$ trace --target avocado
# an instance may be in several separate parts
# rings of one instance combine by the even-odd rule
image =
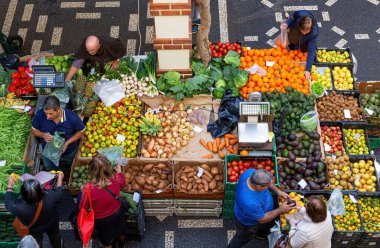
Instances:
[[[279,175],[281,179],[285,179],[287,175],[285,172],[280,172]]]
[[[290,175],[290,169],[287,167],[285,167],[285,173],[288,175]]]
[[[314,173],[313,170],[309,169],[306,169],[304,173],[304,176],[307,176],[305,177],[310,176]]]
[[[295,141],[297,138],[297,136],[293,134],[289,134],[287,137],[288,140],[291,141]]]
[[[309,156],[307,158],[306,163],[308,164],[312,163],[314,159],[313,158],[313,157],[310,153]]]
[[[277,146],[277,149],[279,150],[283,150],[287,147],[286,146],[285,144],[281,144]]]
[[[321,188],[321,186],[317,184],[312,181],[307,182],[309,183],[311,189],[314,190],[320,190]]]
[[[293,153],[295,156],[299,156],[300,154],[301,153],[297,150],[294,150]]]
[[[320,135],[316,132],[314,131],[307,134],[314,140],[319,140],[320,139]]]
[[[281,136],[276,136],[276,144],[282,144],[283,142],[283,137]]]
[[[310,144],[308,151],[309,154],[312,154],[315,148],[315,145],[314,144]]]
[[[324,172],[325,168],[325,166],[323,162],[318,162],[317,171],[319,173],[320,173]]]
[[[291,145],[292,147],[296,147],[300,144],[299,143],[298,141],[291,141],[287,143],[289,144],[287,145]]]
[[[305,156],[306,158],[308,154],[306,150],[302,149],[300,153],[299,152],[299,156],[304,158]]]
[[[289,152],[288,157],[290,161],[294,162],[296,159],[296,155],[293,154],[293,152]]]

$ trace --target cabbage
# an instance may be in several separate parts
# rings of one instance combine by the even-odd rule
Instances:
[[[234,67],[239,67],[240,65],[240,57],[238,53],[232,50],[229,50],[224,59],[224,61],[225,63],[233,66]]]
[[[232,70],[232,80],[235,86],[235,87],[240,88],[246,85],[248,81],[249,77],[249,73],[248,71],[237,69],[239,68],[234,68],[234,70]]]
[[[224,79],[220,79],[216,82],[215,87],[218,88],[226,88],[227,84],[225,80]]]

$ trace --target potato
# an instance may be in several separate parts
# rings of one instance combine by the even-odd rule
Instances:
[[[131,167],[134,171],[139,171],[142,169],[138,166],[135,165]]]
[[[158,163],[156,167],[159,169],[163,169],[167,167],[166,164],[159,162],[161,163]]]
[[[152,182],[152,184],[154,187],[158,186],[159,182],[158,180],[154,179]]]
[[[160,181],[159,186],[158,184],[157,189],[164,189],[165,187],[165,182],[164,181]]]
[[[135,182],[132,186],[132,188],[135,192],[136,191],[140,190],[140,185],[136,183]]]
[[[168,178],[168,175],[166,173],[162,173],[161,175],[160,173],[160,178],[164,180]]]
[[[214,175],[214,176],[219,174],[219,171],[217,167],[212,167],[211,170],[211,174]]]
[[[199,192],[195,189],[191,189],[189,192],[189,194],[196,194]]]
[[[139,184],[141,186],[143,186],[146,182],[144,178],[140,176],[136,177],[136,181],[138,185]]]
[[[202,164],[199,166],[208,172],[210,172],[210,170],[211,170],[209,165],[205,164]]]
[[[143,167],[143,172],[147,172],[151,171],[154,165],[155,164],[148,164]]]
[[[198,174],[196,173],[198,172],[192,171],[194,172],[190,172],[186,174],[186,177],[189,178],[193,177]]]
[[[152,178],[149,177],[145,179],[146,183],[146,184],[151,185],[152,185]]]
[[[201,177],[201,179],[203,179],[207,181],[207,182],[211,182],[211,178],[203,174]]]
[[[154,187],[150,185],[146,184],[143,186],[145,190],[146,189],[152,191],[154,190]]]
[[[214,179],[217,181],[220,181],[220,175],[218,174],[219,175],[215,175]]]
[[[213,179],[208,185],[209,189],[213,190],[214,189],[215,189],[217,184],[216,180]]]

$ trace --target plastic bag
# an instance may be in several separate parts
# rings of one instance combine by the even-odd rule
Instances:
[[[267,72],[266,70],[261,67],[257,65],[254,65],[249,68],[244,70],[251,72],[249,73],[251,74],[257,74],[261,76],[266,76]]]
[[[53,136],[53,140],[52,141],[47,143],[43,151],[43,156],[44,156],[53,162],[55,166],[59,166],[59,161],[63,153],[63,149],[65,141],[66,140],[62,137],[61,136],[62,132],[55,132]]]
[[[3,53],[4,54],[0,54],[0,62],[4,69],[9,70],[11,69],[16,71],[19,66],[20,60],[19,62],[19,57],[15,55],[11,54],[7,54]]]
[[[243,102],[245,100],[239,96],[234,98],[232,90],[228,89],[222,99],[218,112],[218,120],[212,122],[207,125],[207,131],[211,133],[212,137],[214,138],[220,137],[236,128],[239,121],[240,116],[239,114],[240,102]]]
[[[106,156],[107,158],[110,162],[112,166],[116,166],[118,163],[123,154],[124,147],[122,146],[117,146],[109,148],[104,148],[98,149],[99,154]]]
[[[273,248],[276,244],[278,240],[281,236],[282,235],[280,227],[280,225],[279,221],[275,221],[276,224],[270,230],[270,234],[268,235],[269,247],[269,248]]]
[[[288,32],[287,28],[283,28],[281,27],[280,29],[281,31],[279,35],[273,40],[273,43],[278,47],[287,48],[289,44],[288,33]]]
[[[70,99],[70,95],[68,87],[65,86],[64,88],[57,88],[50,94],[56,96],[60,101],[62,103],[66,103],[66,104],[68,103]]]
[[[107,107],[112,105],[120,100],[125,97],[124,91],[120,84],[118,80],[112,80],[110,81],[106,80],[102,80],[97,82],[94,88],[94,90],[95,94],[99,96],[102,101],[105,105]]]
[[[341,190],[336,188],[337,189],[334,189],[327,203],[327,208],[330,213],[335,216],[340,215],[345,215],[345,204],[343,198],[343,196]]]
[[[204,113],[205,112],[200,109],[195,109],[197,110],[192,111],[192,113],[188,115],[187,114],[186,120],[195,124],[199,124],[204,125],[206,121],[206,117]]]

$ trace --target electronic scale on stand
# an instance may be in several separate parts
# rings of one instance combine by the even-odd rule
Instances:
[[[272,126],[272,121],[270,113],[270,102],[261,102],[262,97],[259,92],[252,92],[249,97],[247,102],[241,102],[239,111],[240,113],[240,120],[238,124],[238,145],[239,151],[244,150],[248,151],[249,156],[272,156],[274,151],[273,135]]]

